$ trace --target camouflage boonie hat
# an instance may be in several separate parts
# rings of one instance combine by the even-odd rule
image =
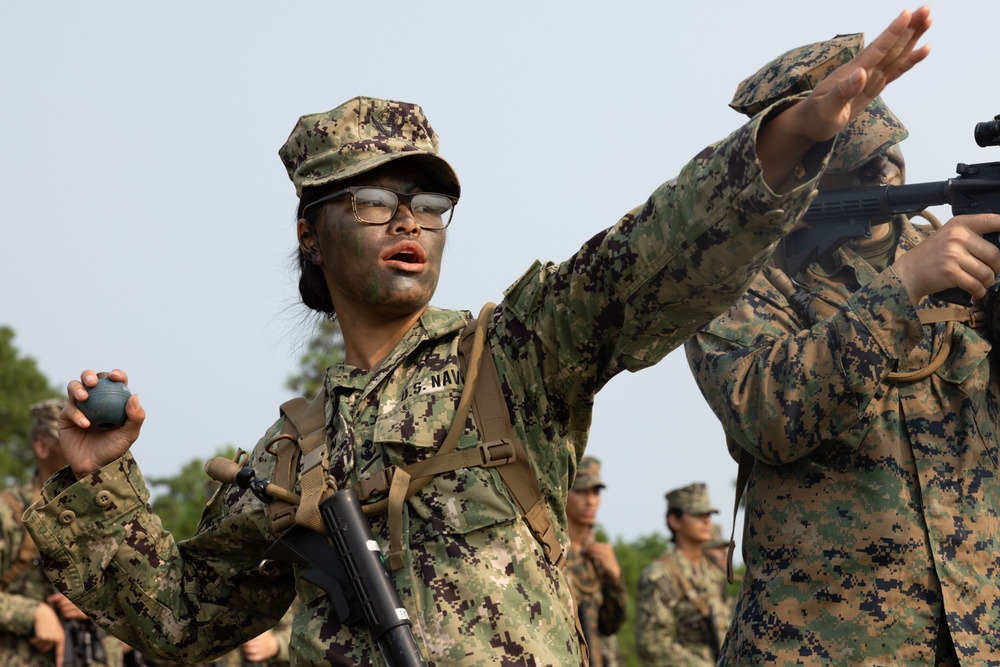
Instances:
[[[67,403],[67,400],[62,398],[55,398],[45,400],[32,404],[29,408],[32,419],[32,437],[38,434],[46,434],[57,440],[59,439],[58,418],[60,413]]]
[[[703,483],[693,483],[687,486],[667,492],[665,496],[668,505],[667,510],[675,509],[690,514],[704,514],[719,513],[718,509],[712,505],[708,497],[707,486]]]
[[[837,35],[831,40],[806,45],[786,52],[740,83],[730,105],[733,109],[752,117],[780,99],[810,91],[823,79],[836,69],[852,60],[863,47],[864,33]],[[880,97],[876,97],[869,105],[839,133],[827,169],[831,173],[850,171],[862,165],[886,149],[908,137],[908,131],[883,102]]]
[[[586,456],[582,458],[573,483],[572,489],[576,491],[588,490],[594,488],[604,489],[606,485],[601,481],[600,474],[600,461],[594,457],[590,456]]]
[[[439,140],[419,105],[409,103],[365,97],[356,97],[330,111],[301,116],[284,144],[279,150],[279,155],[296,189],[297,196],[301,197],[304,189],[336,182],[361,174],[400,158],[418,158],[443,192],[459,198],[460,188],[458,178],[451,166],[438,155]]]

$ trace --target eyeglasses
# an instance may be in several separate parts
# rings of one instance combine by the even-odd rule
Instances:
[[[457,199],[447,195],[435,193],[418,193],[410,194],[398,193],[385,188],[368,186],[355,186],[340,190],[309,203],[302,210],[303,216],[307,209],[318,204],[349,194],[351,195],[353,212],[358,221],[366,224],[377,225],[385,224],[391,221],[395,215],[400,201],[404,202],[412,213],[416,222],[422,229],[437,230],[445,229],[450,224]]]

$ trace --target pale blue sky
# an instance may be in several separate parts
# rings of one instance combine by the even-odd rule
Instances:
[[[609,226],[706,145],[735,129],[743,118],[726,106],[738,82],[785,49],[848,32],[878,33],[905,5],[881,1],[613,2],[404,3],[378,2],[3,3],[0,13],[0,212],[5,260],[0,263],[0,325],[13,326],[21,353],[34,357],[55,386],[63,386],[85,368],[124,368],[149,415],[134,451],[146,475],[174,474],[183,463],[230,443],[250,448],[273,420],[288,392],[282,388],[310,333],[297,298],[292,268],[294,191],[276,154],[299,115],[328,109],[359,93],[422,104],[463,184],[435,305],[475,310],[494,299],[536,259],[563,260],[596,231]],[[663,530],[664,491],[697,480],[707,481],[728,532],[736,467],[726,454],[721,429],[699,394],[680,351],[655,368],[614,380],[598,397],[589,452],[603,459],[607,490],[600,516],[612,536],[634,537]],[[912,133],[904,145],[910,183],[953,177],[956,163],[1000,160],[1000,149],[983,150],[973,144],[972,126],[1000,112],[1000,90],[996,82],[996,4],[982,0],[932,4],[931,57],[883,96]]]

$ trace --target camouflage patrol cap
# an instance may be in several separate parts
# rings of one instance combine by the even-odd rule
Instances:
[[[400,158],[420,159],[422,167],[435,179],[435,187],[457,198],[460,194],[459,181],[452,167],[438,155],[439,140],[418,104],[366,97],[356,97],[329,111],[301,116],[284,144],[279,150],[279,155],[300,198],[304,189],[337,182],[366,172]]]
[[[720,512],[710,502],[707,490],[707,486],[703,483],[692,483],[682,488],[671,490],[665,494],[669,511],[675,509],[690,514],[708,514]]]
[[[67,403],[67,400],[63,398],[54,398],[45,400],[32,404],[29,408],[32,419],[32,437],[41,434],[48,435],[55,439],[59,439],[58,418],[60,413]]]
[[[586,456],[582,458],[573,483],[572,489],[576,491],[582,491],[597,488],[601,489],[605,488],[605,484],[601,481],[600,474],[600,461],[594,457],[590,456]]]
[[[730,105],[733,109],[752,117],[778,100],[812,90],[818,83],[836,69],[852,60],[863,47],[864,33],[838,35],[830,40],[806,45],[786,52],[740,83]],[[847,172],[859,167],[886,149],[908,137],[908,131],[878,96],[877,97],[839,133],[827,169],[830,173]]]

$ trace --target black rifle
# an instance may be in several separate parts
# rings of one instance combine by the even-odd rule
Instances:
[[[888,223],[894,216],[916,214],[931,206],[950,204],[953,215],[1000,212],[1000,162],[973,164],[957,164],[958,177],[944,181],[907,185],[872,186],[820,192],[802,218],[810,227],[789,234],[783,241],[785,271],[793,279],[809,264],[827,259],[842,245],[854,239],[870,237],[872,224]],[[977,124],[974,134],[978,146],[1000,145],[1000,114],[994,120]],[[969,295],[957,288],[936,295],[946,300],[965,305],[971,302]],[[1000,248],[1000,233],[989,233],[984,237]]]
[[[63,622],[66,640],[64,651],[64,667],[88,667],[98,664],[107,664],[107,660],[104,647],[101,641],[102,634],[94,623],[88,620],[78,619],[72,619]]]
[[[289,529],[265,552],[265,558],[293,563],[304,567],[303,578],[326,590],[339,619],[348,625],[366,622],[381,654],[389,667],[426,667],[412,634],[412,624],[384,565],[380,551],[354,489],[344,489],[335,493],[318,506],[330,538],[297,524]]]
[[[299,525],[294,525],[265,551],[262,568],[270,561],[281,561],[304,567],[301,577],[325,590],[339,619],[350,626],[366,622],[388,667],[427,667],[412,636],[412,624],[384,565],[380,550],[354,489],[343,489],[331,495],[318,506],[329,537]],[[248,489],[265,504],[277,497],[286,497],[297,504],[298,497],[264,479],[257,479],[253,468],[222,457],[216,457],[205,463],[206,474],[218,481]]]

